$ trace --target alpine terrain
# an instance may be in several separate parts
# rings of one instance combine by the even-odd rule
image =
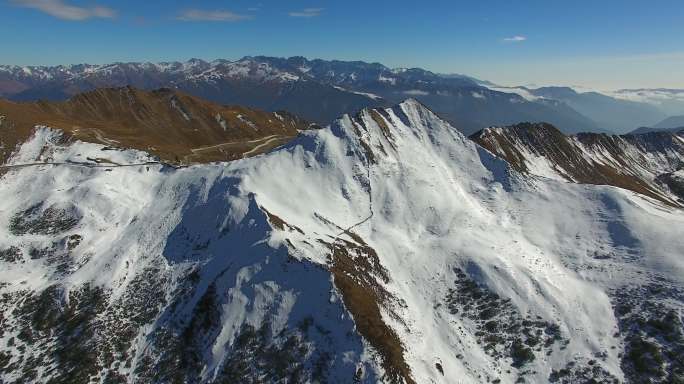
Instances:
[[[360,78],[329,76],[325,92],[375,100],[358,92],[378,94],[384,102],[341,115],[322,129],[290,114],[214,104],[187,94],[196,83],[188,82],[168,90],[144,91],[130,87],[97,89],[52,101],[0,102],[0,138],[3,150],[0,181],[0,383],[680,383],[684,382],[684,209],[684,136],[671,132],[636,135],[579,134],[567,136],[549,124],[534,123],[486,128],[469,138],[418,100],[392,101],[403,88],[383,88],[375,72],[372,87],[356,88]],[[214,71],[227,63],[195,63],[198,75],[218,85],[228,80]],[[302,62],[301,73],[330,73],[329,64]],[[505,96],[475,87],[466,93],[476,99]],[[5,80],[15,92],[31,92],[34,83]],[[412,71],[396,71],[397,84],[414,75]],[[102,74],[108,69],[83,67],[81,73]],[[249,74],[275,67],[245,65]],[[506,96],[514,104],[525,102],[521,97]]]
[[[193,58],[185,62],[88,64],[49,66],[16,66],[0,65],[0,96],[17,101],[36,101],[41,100],[62,101],[81,93],[104,87],[134,86],[140,89],[153,90],[162,87],[176,89],[217,103],[239,105],[270,111],[287,110],[310,121],[326,124],[345,113],[352,114],[365,107],[387,107],[412,97],[429,107],[467,135],[489,126],[515,124],[522,121],[550,122],[566,133],[591,132],[627,132],[642,126],[650,126],[667,117],[665,110],[681,109],[683,104],[675,104],[671,107],[658,104],[662,99],[639,98],[632,100],[622,93],[606,95],[593,92],[580,94],[569,88],[506,88],[463,75],[441,74],[418,68],[390,68],[382,64],[351,61],[308,59],[301,57],[280,58],[263,56],[249,56],[235,61],[220,59],[209,62]]]

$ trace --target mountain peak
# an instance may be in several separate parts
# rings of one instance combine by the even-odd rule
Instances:
[[[415,98],[411,97],[406,99],[402,102],[396,105],[401,106],[403,106],[413,108],[417,108],[427,110],[429,111],[429,108]]]
[[[549,143],[563,141],[566,137],[560,130],[551,124],[542,122],[537,123],[529,122],[525,122],[503,127],[488,127],[473,134],[469,137],[478,142],[493,142],[506,138],[524,143],[531,148],[538,148],[546,146]]]

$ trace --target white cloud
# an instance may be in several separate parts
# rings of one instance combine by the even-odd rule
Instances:
[[[94,18],[112,18],[116,17],[116,11],[110,8],[101,6],[93,6],[85,7],[72,5],[68,4],[61,0],[12,0],[12,3],[17,6],[39,10],[54,17],[65,20],[78,21]]]
[[[294,17],[298,17],[307,18],[316,17],[320,15],[324,9],[325,8],[307,8],[300,11],[294,11],[289,13],[289,16]]]
[[[510,37],[508,37],[503,39],[504,42],[522,42],[527,40],[527,37],[518,35]]]
[[[204,10],[191,9],[183,12],[177,17],[177,20],[186,21],[203,21],[226,22],[234,22],[252,19],[252,16],[234,13],[234,12],[223,10],[208,11]]]

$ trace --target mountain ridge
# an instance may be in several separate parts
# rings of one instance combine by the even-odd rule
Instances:
[[[645,134],[659,132],[671,132],[676,133],[683,132],[684,130],[684,125],[683,127],[675,128],[657,128],[645,127],[641,127],[629,133],[630,134]]]

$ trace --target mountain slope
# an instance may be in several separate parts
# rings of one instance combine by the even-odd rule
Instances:
[[[59,132],[41,127],[8,162],[15,166],[49,157],[65,165],[15,167],[2,176],[0,208],[1,289],[0,368],[3,380],[158,382],[322,382],[407,383],[554,382],[673,381],[681,379],[682,324],[678,311],[684,306],[681,226],[684,222],[683,212],[616,188],[568,183],[524,176],[467,138],[413,99],[391,108],[371,109],[342,117],[325,129],[306,131],[285,146],[264,155],[222,164],[207,164],[184,168],[136,165],[148,155],[132,150],[113,153],[113,161],[132,166],[104,169],[69,165],[68,159],[97,156],[103,145],[61,141]]]
[[[659,176],[677,171],[684,168],[684,137],[672,132],[656,132],[644,134],[622,136],[586,133],[567,137],[554,127],[547,124],[520,124],[515,126],[500,128],[488,128],[473,135],[473,139],[485,148],[507,160],[519,171],[579,183],[612,185],[634,191],[662,201],[668,204],[681,205],[684,201],[684,196],[680,195],[658,181]]]
[[[148,92],[129,87],[100,89],[77,95],[64,102],[18,103],[0,100],[0,112],[3,128],[0,137],[4,150],[0,156],[0,160],[5,159],[14,149],[16,144],[27,138],[34,126],[43,125],[62,129],[73,138],[125,148],[133,147],[148,151],[169,162],[223,161],[260,153],[290,140],[302,129],[309,129],[309,124],[285,112],[268,113],[241,107],[227,107],[202,100],[174,90],[164,89]]]

